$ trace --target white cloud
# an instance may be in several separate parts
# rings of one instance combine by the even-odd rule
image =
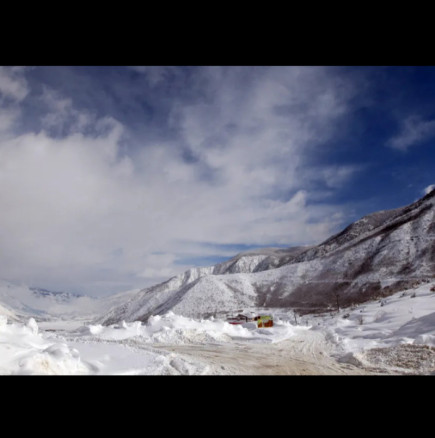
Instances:
[[[342,187],[347,184],[349,180],[359,172],[365,169],[365,166],[361,165],[351,165],[343,164],[341,165],[325,165],[317,167],[313,166],[311,169],[307,169],[306,173],[307,177],[309,175],[312,180],[322,183],[329,189],[337,189]]]
[[[14,124],[14,122],[18,119],[19,115],[19,112],[15,109],[3,109],[0,113],[0,135],[5,135]]]
[[[101,135],[113,129],[120,131],[121,127],[121,123],[110,117],[102,117],[98,118],[95,113],[88,111],[75,109],[73,105],[72,99],[63,97],[60,93],[45,86],[39,99],[45,104],[47,109],[41,116],[41,126],[48,135],[56,137],[62,137],[75,134]]]
[[[197,157],[239,195],[265,194],[274,189],[294,189],[299,183],[297,170],[302,164],[302,155],[312,147],[328,138],[334,128],[334,123],[343,112],[350,92],[343,88],[335,88],[334,79],[323,69],[296,68],[278,69],[262,69],[256,74],[250,72],[249,67],[227,70],[215,67],[201,72],[198,82],[209,92],[203,102],[176,108],[172,116],[180,125],[186,143]]]
[[[405,151],[410,147],[435,137],[435,120],[424,120],[417,116],[410,116],[403,121],[400,133],[396,136],[389,140],[388,145],[395,149]]]
[[[29,91],[28,87],[23,75],[23,69],[14,67],[0,67],[0,98],[4,100],[8,99],[13,101],[18,102],[22,101],[27,95]]]
[[[26,97],[29,92],[28,86],[23,74],[24,72],[24,68],[14,67],[4,67],[0,66],[0,138],[5,137],[11,130],[21,114],[18,104]]]
[[[181,272],[187,267],[179,264],[178,255],[205,256],[201,243],[261,245],[317,243],[335,231],[341,217],[334,206],[310,204],[311,192],[306,188],[313,177],[310,166],[311,153],[333,134],[353,92],[351,86],[337,82],[325,68],[241,68],[210,68],[198,70],[195,85],[198,99],[189,103],[176,102],[170,115],[171,127],[181,135],[177,138],[152,143],[144,137],[141,150],[130,156],[121,153],[120,141],[127,128],[113,118],[103,117],[75,108],[71,100],[46,88],[41,98],[48,109],[42,116],[43,130],[37,134],[29,133],[0,141],[0,197],[2,204],[0,219],[0,278],[53,288],[75,288],[95,293],[120,287],[122,281],[130,287],[140,287]],[[331,188],[348,180],[356,170],[349,165],[332,169],[325,168],[315,177]],[[195,159],[185,160],[182,153],[187,147]]]
[[[165,280],[169,278],[173,275],[174,269],[173,265],[176,258],[173,254],[165,253],[166,254],[155,253],[146,255],[143,259],[144,268],[138,275],[139,277],[147,279],[151,279],[153,282],[157,279]]]

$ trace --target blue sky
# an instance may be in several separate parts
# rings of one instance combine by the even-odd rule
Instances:
[[[0,218],[0,278],[13,282],[98,296],[160,282],[193,266],[210,265],[250,248],[273,246],[281,247],[319,243],[355,220],[374,211],[399,207],[417,200],[435,181],[435,67],[414,66],[319,66],[315,67],[293,66],[115,66],[44,66],[36,67],[0,67],[0,201],[3,209]]]

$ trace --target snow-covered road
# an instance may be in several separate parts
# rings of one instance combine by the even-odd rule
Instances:
[[[154,345],[156,349],[175,353],[184,359],[200,362],[209,367],[217,374],[240,375],[304,375],[371,374],[372,372],[364,368],[347,363],[340,363],[330,355],[331,348],[328,344],[323,333],[317,331],[305,330],[286,340],[275,343],[262,344],[258,343],[228,343],[220,345]]]

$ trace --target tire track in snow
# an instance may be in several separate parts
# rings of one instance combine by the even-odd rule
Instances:
[[[210,367],[211,373],[246,375],[302,375],[373,374],[370,370],[350,364],[338,362],[329,355],[330,348],[322,333],[313,331],[307,331],[302,334],[280,342],[267,344],[245,343],[233,343],[218,345],[153,345],[154,348],[176,353],[188,360],[202,362]]]

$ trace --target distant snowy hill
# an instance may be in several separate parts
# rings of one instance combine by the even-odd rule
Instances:
[[[137,292],[137,290],[122,293],[103,298],[93,298],[65,292],[61,292],[49,291],[45,289],[28,287],[24,285],[17,285],[4,281],[0,281],[0,314],[4,315],[11,319],[18,320],[33,317],[38,321],[42,321],[55,318],[93,318],[105,312],[109,311],[111,307],[118,305],[127,299],[133,294]]]
[[[68,302],[75,299],[79,298],[81,295],[68,292],[54,291],[50,291],[46,289],[40,288],[31,287],[29,288],[35,296],[44,297],[52,297],[55,301],[60,302]]]
[[[303,313],[322,311],[338,305],[343,307],[391,295],[398,291],[435,278],[435,227],[434,206],[435,190],[409,206],[367,215],[317,246],[282,249],[264,249],[240,254],[228,261],[211,267],[191,269],[165,282],[142,290],[97,320],[102,323],[110,324],[122,321],[145,321],[152,315],[161,314],[171,311],[188,317],[203,317],[250,307],[291,308]]]

